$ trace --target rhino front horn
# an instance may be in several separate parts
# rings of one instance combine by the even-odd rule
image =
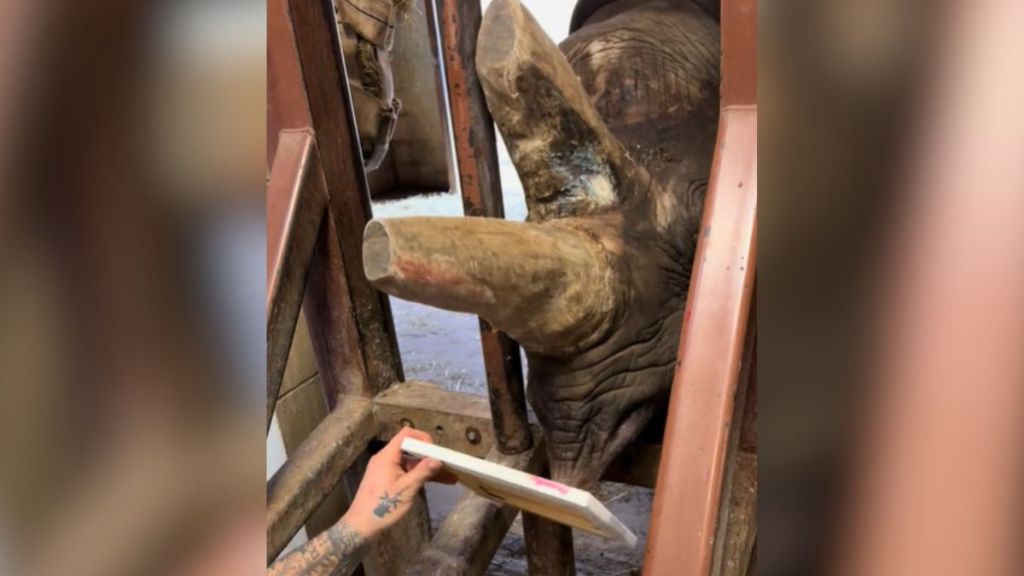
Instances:
[[[364,271],[373,286],[398,297],[450,310],[477,314],[530,349],[547,350],[554,341],[568,347],[581,345],[606,333],[615,301],[613,287],[619,284],[602,246],[589,235],[575,228],[554,223],[548,224],[519,223],[483,218],[410,217],[406,218],[373,220],[365,228],[363,249]]]

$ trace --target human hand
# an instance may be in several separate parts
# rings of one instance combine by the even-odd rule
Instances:
[[[413,465],[403,457],[400,447],[403,439],[410,438],[432,443],[430,435],[425,432],[406,427],[394,436],[386,446],[370,459],[363,479],[348,511],[341,520],[368,540],[397,522],[408,511],[415,496],[425,483],[441,470],[441,462],[431,459],[423,459]]]

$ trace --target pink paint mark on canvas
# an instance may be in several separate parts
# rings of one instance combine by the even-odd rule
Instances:
[[[533,479],[536,486],[541,487],[549,488],[553,489],[561,494],[565,494],[569,492],[569,487],[557,482],[540,477],[532,476]]]

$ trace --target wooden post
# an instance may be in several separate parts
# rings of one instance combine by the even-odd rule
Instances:
[[[477,35],[483,18],[479,0],[442,0],[440,24],[460,186],[465,214],[471,216],[504,217],[493,120],[488,111],[476,69]],[[528,450],[532,443],[528,421],[519,346],[507,336],[495,330],[485,321],[481,319],[481,337],[497,450],[508,455]],[[561,567],[551,574],[575,574],[571,528],[524,514],[524,529],[532,573],[537,574],[535,566]]]

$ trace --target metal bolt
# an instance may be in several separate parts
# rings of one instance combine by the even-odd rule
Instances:
[[[479,444],[481,440],[481,436],[479,430],[474,427],[468,427],[466,430],[466,439],[473,445]]]
[[[412,421],[406,418],[402,418],[400,421],[401,426],[406,427],[410,427],[410,428],[414,427]]]

